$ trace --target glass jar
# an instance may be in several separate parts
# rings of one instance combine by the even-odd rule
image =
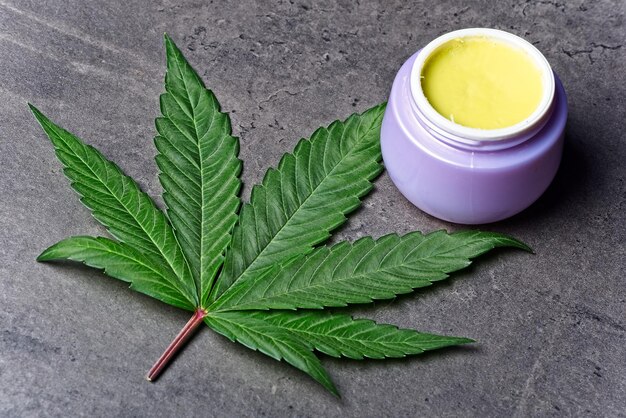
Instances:
[[[408,59],[399,70],[393,84],[382,124],[381,145],[385,166],[393,182],[405,197],[422,210],[440,219],[461,224],[483,224],[505,219],[527,208],[545,191],[555,176],[561,159],[567,110],[566,96],[562,85],[545,58],[532,44],[510,33],[494,29],[472,28],[452,32],[438,37]],[[527,119],[510,127],[486,130],[471,128],[457,124],[440,115],[429,103],[422,90],[420,75],[425,61],[438,47],[451,40],[468,36],[484,36],[516,46],[527,52],[540,69],[543,86],[543,94],[539,106]]]

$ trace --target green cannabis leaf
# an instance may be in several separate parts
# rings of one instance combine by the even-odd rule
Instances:
[[[130,284],[130,288],[175,306],[195,313],[147,375],[149,380],[155,379],[201,322],[226,337],[304,371],[335,395],[339,394],[314,352],[353,359],[399,357],[473,341],[469,339],[428,334],[318,310],[392,298],[447,278],[450,273],[467,267],[474,258],[496,247],[513,247],[530,251],[525,244],[506,235],[479,231],[395,234],[340,243],[329,247],[322,244],[373,187],[371,182],[382,170],[379,136],[384,104],[317,130],[309,139],[301,139],[293,153],[285,154],[276,169],[269,169],[260,185],[253,187],[250,200],[239,211],[242,163],[238,158],[239,140],[232,136],[230,119],[170,38],[165,36],[167,67],[164,92],[159,99],[162,116],[156,119],[157,163],[168,215],[159,210],[150,197],[112,162],[71,133],[57,126],[31,104],[30,108],[51,141],[65,173],[80,198],[115,239],[82,236],[70,237],[51,246],[38,257],[39,261],[66,259],[82,262]]]

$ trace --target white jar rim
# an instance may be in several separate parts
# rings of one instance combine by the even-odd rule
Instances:
[[[432,124],[431,128],[439,132],[443,135],[451,134],[462,142],[490,142],[510,139],[525,133],[541,122],[549,111],[553,100],[555,88],[554,74],[547,60],[535,46],[522,38],[505,31],[487,28],[468,28],[450,32],[440,36],[429,43],[419,52],[413,64],[409,81],[412,97],[418,108]],[[421,83],[421,76],[424,65],[428,57],[442,45],[452,40],[466,37],[484,37],[507,43],[526,52],[536,65],[541,74],[543,93],[538,106],[526,119],[514,125],[508,127],[495,129],[481,129],[464,126],[453,122],[446,118],[434,109],[424,94]]]

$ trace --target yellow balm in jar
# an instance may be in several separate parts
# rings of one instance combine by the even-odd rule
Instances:
[[[486,36],[468,36],[450,40],[438,47],[425,61],[420,77],[421,85],[424,95],[432,107],[440,114],[452,122],[470,128],[487,130],[511,127],[529,118],[538,107],[544,94],[544,89],[541,71],[527,52],[514,45]]]
[[[514,215],[532,204],[545,190],[555,176],[561,157],[567,113],[567,102],[564,88],[539,50],[525,40],[507,32],[486,28],[468,28],[444,34],[430,42],[409,58],[398,71],[391,90],[381,128],[381,148],[386,170],[393,182],[407,199],[424,211],[446,221],[464,224],[482,224],[498,221]]]

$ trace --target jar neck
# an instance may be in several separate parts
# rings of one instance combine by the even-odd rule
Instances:
[[[477,140],[471,139],[457,135],[439,126],[432,120],[427,115],[412,98],[412,95],[409,95],[412,110],[417,120],[423,128],[431,134],[433,138],[456,148],[474,151],[493,151],[507,149],[519,145],[535,136],[546,124],[552,115],[554,108],[554,97],[545,113],[538,119],[510,137],[496,139],[482,140]]]

